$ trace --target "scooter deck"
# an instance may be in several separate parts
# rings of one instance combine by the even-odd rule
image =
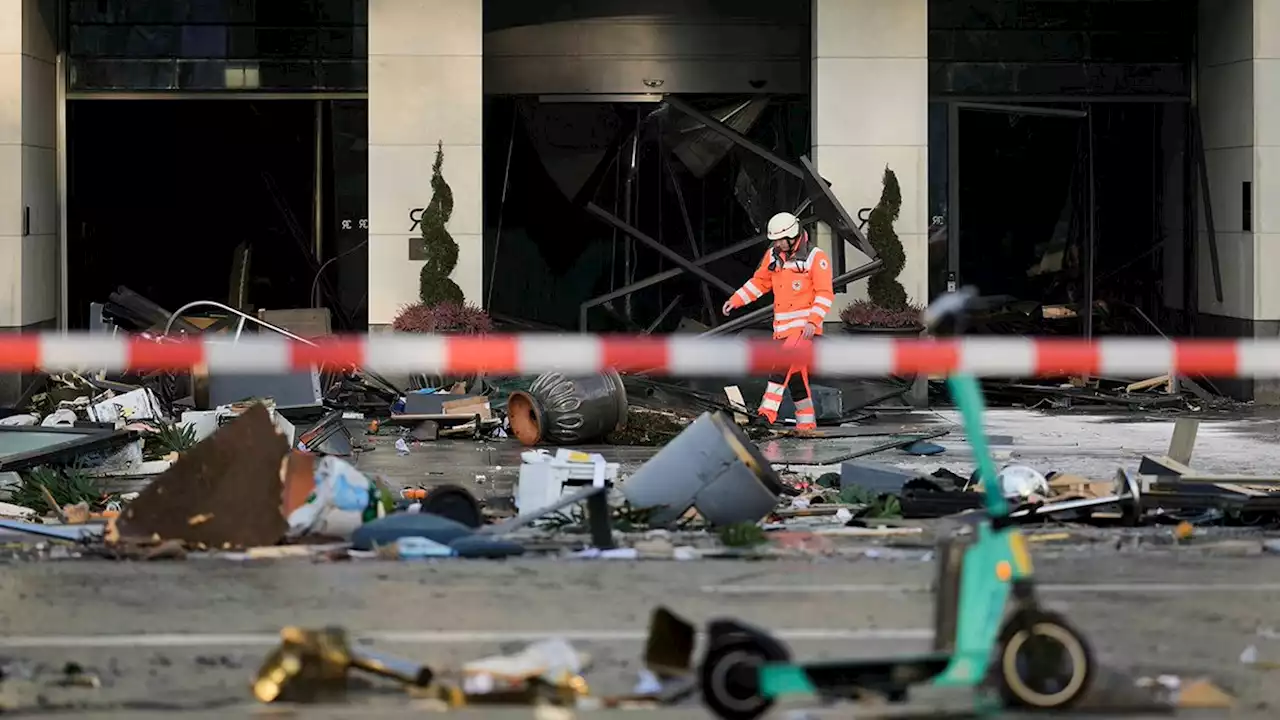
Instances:
[[[780,664],[766,665],[761,672],[761,692],[765,697],[777,697],[790,694],[813,694],[829,697],[855,697],[867,691],[881,694],[894,701],[904,699],[908,688],[927,681],[942,673],[951,661],[951,653],[936,652],[921,655],[884,658],[834,660],[801,664]]]

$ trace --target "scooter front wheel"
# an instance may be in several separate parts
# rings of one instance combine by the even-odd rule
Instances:
[[[760,695],[760,669],[764,664],[773,660],[768,649],[748,636],[742,636],[722,643],[708,650],[700,668],[700,686],[704,703],[713,714],[722,720],[754,720],[765,714],[773,706],[773,700]]]
[[[999,641],[999,653],[996,669],[1000,694],[1006,706],[1043,710],[1056,710],[1068,708],[1078,702],[1088,690],[1095,670],[1095,663],[1092,651],[1084,637],[1058,613],[1038,609],[1020,611],[1010,618],[1002,630]]]

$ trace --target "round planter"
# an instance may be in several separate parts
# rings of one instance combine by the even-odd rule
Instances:
[[[845,334],[877,336],[880,337],[917,337],[923,333],[923,326],[903,328],[888,328],[869,326],[859,326],[842,323]]]
[[[514,391],[508,400],[507,411],[512,432],[523,445],[530,446],[546,443],[561,445],[587,444],[625,427],[628,405],[626,392],[621,377],[611,370],[601,374],[582,377],[567,377],[560,373],[547,373],[537,378],[527,391]]]

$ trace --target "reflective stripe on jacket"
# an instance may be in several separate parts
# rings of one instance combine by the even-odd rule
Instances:
[[[815,335],[822,334],[823,323],[834,300],[831,265],[826,253],[821,248],[813,247],[803,259],[789,259],[776,269],[769,269],[773,260],[771,247],[767,252],[752,278],[736,291],[731,300],[732,307],[744,307],[771,291],[774,296],[774,338],[783,339],[800,334],[806,324],[813,323],[816,327]]]

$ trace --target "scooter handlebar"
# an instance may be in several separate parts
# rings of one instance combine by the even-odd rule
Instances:
[[[943,334],[938,331],[950,320],[955,334],[959,334],[963,319],[967,312],[977,299],[978,295],[976,289],[971,287],[965,287],[957,291],[944,294],[940,296],[927,306],[922,316],[923,325],[928,332],[934,335]]]

